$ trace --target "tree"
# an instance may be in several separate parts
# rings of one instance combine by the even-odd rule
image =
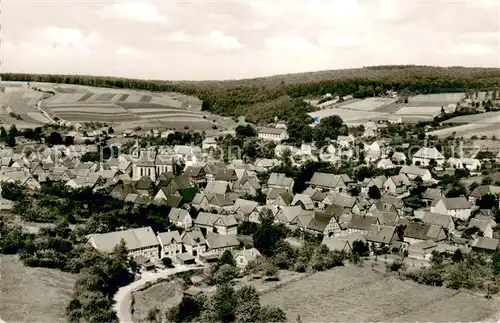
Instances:
[[[273,254],[273,251],[278,242],[282,240],[287,236],[283,228],[276,224],[274,224],[274,218],[271,211],[267,209],[263,209],[259,215],[261,224],[257,230],[252,236],[254,242],[254,246],[264,255],[269,256]]]
[[[366,243],[360,240],[357,240],[353,242],[352,249],[352,253],[361,256],[368,256],[369,254],[369,246],[367,242]]]
[[[369,188],[368,193],[369,198],[372,199],[377,200],[381,198],[381,193],[379,189],[376,185],[374,185]]]
[[[63,139],[60,133],[53,131],[55,132],[51,132],[49,136],[46,139],[46,143],[49,145],[59,145],[63,144]]]
[[[232,266],[236,266],[236,263],[232,254],[231,251],[227,250],[226,249],[219,260],[219,264],[221,265],[226,264]]]
[[[24,193],[24,187],[18,182],[4,182],[2,183],[1,184],[1,196],[5,198],[12,201],[19,201],[23,199],[25,194]]]
[[[10,147],[15,147],[16,145],[16,141],[15,136],[9,133],[7,136],[6,140],[6,144]]]
[[[68,147],[69,146],[75,145],[74,144],[74,137],[70,136],[66,136],[64,139],[64,145]]]
[[[9,130],[8,134],[13,136],[15,137],[19,135],[19,133],[17,127],[16,128],[15,124],[12,124],[9,129]]]
[[[455,263],[463,261],[463,255],[460,249],[457,249],[454,253],[452,257],[452,261]]]

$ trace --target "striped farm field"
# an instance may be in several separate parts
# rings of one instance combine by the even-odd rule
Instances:
[[[129,94],[123,94],[115,101],[121,102],[126,101],[129,96]]]
[[[78,102],[84,102],[86,101],[94,95],[95,94],[89,93],[85,94],[81,97],[81,98],[76,101]]]
[[[137,120],[136,116],[132,114],[103,114],[75,113],[62,113],[57,116],[63,119],[71,121],[96,121],[117,122],[121,122]]]
[[[500,123],[500,112],[496,111],[494,112],[489,112],[473,115],[460,116],[447,120],[446,119],[446,123],[490,123],[495,122]]]
[[[122,108],[118,107],[92,107],[84,106],[82,107],[61,107],[53,108],[50,110],[54,113],[64,113],[71,112],[92,113],[97,114],[101,113],[103,114],[124,113],[129,113],[128,111]]]
[[[104,93],[100,94],[97,94],[92,97],[89,101],[103,101],[108,102],[106,101],[111,101],[115,95],[115,93]]]
[[[187,113],[182,113],[178,112],[180,113],[172,113],[152,114],[139,114],[139,117],[143,119],[147,119],[164,118],[182,118],[184,117],[196,119],[201,119],[202,115],[191,114]]]
[[[156,103],[148,103],[120,102],[116,102],[116,104],[128,110],[141,110],[146,109],[144,110],[151,109],[177,109],[179,108],[171,107],[169,106]],[[185,111],[187,110],[182,110]]]

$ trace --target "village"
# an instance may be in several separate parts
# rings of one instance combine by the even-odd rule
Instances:
[[[350,252],[354,241],[365,241],[375,248],[396,249],[418,259],[429,259],[433,250],[452,253],[458,248],[490,252],[497,250],[499,244],[495,216],[499,204],[491,204],[484,208],[481,202],[491,196],[497,202],[500,188],[488,178],[472,185],[464,195],[452,196],[439,186],[440,176],[464,169],[472,176],[480,176],[485,164],[477,158],[447,158],[434,147],[421,147],[412,156],[400,151],[395,151],[382,140],[376,140],[378,123],[367,122],[361,136],[339,136],[320,151],[311,144],[304,144],[299,148],[280,144],[287,136],[286,125],[279,124],[274,128],[262,128],[257,131],[259,140],[276,142],[274,158],[258,158],[251,164],[237,158],[228,163],[213,158],[213,151],[221,148],[216,137],[206,137],[200,146],[190,145],[161,146],[142,149],[137,144],[131,147],[129,154],[121,153],[108,159],[95,162],[80,162],[81,157],[87,153],[102,154],[95,145],[58,145],[43,148],[28,156],[11,148],[0,149],[2,183],[16,182],[36,191],[46,181],[61,181],[70,189],[90,188],[136,206],[144,206],[150,204],[165,205],[171,208],[167,217],[180,230],[165,232],[155,232],[148,227],[91,235],[88,243],[102,251],[110,250],[123,238],[131,255],[139,259],[141,263],[159,264],[164,257],[171,258],[174,263],[190,263],[215,259],[227,250],[233,251],[235,257],[243,257],[238,263],[246,263],[259,254],[258,250],[247,252],[239,248],[238,227],[242,222],[260,223],[259,214],[270,211],[276,223],[282,223],[293,231],[305,232],[322,237],[322,243],[332,249]],[[314,172],[303,191],[294,191],[295,179],[273,170],[285,163],[299,167],[309,161],[334,163],[348,156],[353,159],[359,156],[359,146],[364,157],[364,163],[389,174],[363,178],[362,182],[351,179],[349,175]],[[418,208],[405,202],[417,186],[423,206]],[[12,207],[12,203],[3,198],[1,206],[5,211]],[[127,131],[117,137],[137,137],[133,132]],[[101,136],[103,131],[94,131],[92,135]],[[157,131],[146,136],[160,136]],[[500,153],[495,160],[500,162]]]
[[[402,272],[425,285],[450,287],[453,283],[431,280],[433,270],[445,270],[441,258],[480,257],[487,260],[500,249],[499,213],[500,179],[500,150],[495,137],[483,138],[437,137],[434,132],[449,129],[448,120],[454,116],[454,111],[444,111],[432,122],[406,123],[399,119],[369,120],[360,124],[346,124],[336,115],[326,116],[306,126],[319,141],[300,140],[303,134],[288,128],[294,123],[277,120],[264,126],[241,123],[229,132],[139,128],[118,130],[104,123],[72,123],[64,120],[36,129],[0,129],[0,137],[5,142],[0,150],[1,213],[4,221],[21,227],[4,227],[21,238],[6,238],[4,250],[17,250],[25,265],[74,270],[72,261],[79,244],[105,254],[113,254],[122,245],[133,262],[134,282],[123,287],[115,296],[114,308],[120,320],[127,322],[138,318],[130,299],[139,291],[185,271],[198,272],[195,285],[188,279],[183,291],[185,297],[214,294],[213,281],[247,282],[261,294],[305,277],[309,274],[345,264],[356,265],[371,264],[373,270]],[[489,279],[478,288],[487,290],[487,296],[497,293]],[[72,248],[66,247],[53,239],[69,240]]]

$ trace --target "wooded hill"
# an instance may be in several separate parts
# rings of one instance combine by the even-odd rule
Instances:
[[[377,66],[352,69],[336,70],[280,75],[262,78],[218,81],[172,81],[127,79],[123,78],[69,75],[4,74],[2,74],[2,81],[24,81],[62,83],[115,88],[127,88],[154,91],[175,92],[196,96],[203,101],[203,109],[220,115],[229,116],[246,115],[250,121],[258,122],[269,121],[275,116],[283,115],[283,111],[292,112],[297,102],[294,98],[313,97],[329,93],[341,96],[351,94],[359,98],[376,95],[388,90],[403,91],[416,94],[453,92],[469,90],[491,90],[500,88],[500,68],[434,67],[430,66]]]

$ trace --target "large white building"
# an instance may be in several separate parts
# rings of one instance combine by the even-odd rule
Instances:
[[[144,257],[149,260],[154,261],[159,258],[160,246],[156,236],[151,227],[143,227],[140,228],[118,231],[102,234],[92,234],[90,235],[87,243],[98,250],[104,252],[112,252],[115,246],[119,245],[122,240],[125,242],[129,255],[134,258],[139,257]]]
[[[288,134],[286,130],[286,129],[269,128],[267,127],[265,128],[261,128],[258,132],[258,138],[263,139],[261,140],[275,141],[277,142],[288,139]]]
[[[434,200],[431,206],[430,211],[434,213],[443,214],[448,215],[461,220],[467,220],[471,215],[471,206],[465,197],[449,198],[442,197],[444,198]]]
[[[418,166],[422,166],[425,167],[429,166],[432,160],[436,162],[438,166],[442,166],[443,165],[445,161],[445,157],[434,147],[421,147],[413,156],[413,163]]]

